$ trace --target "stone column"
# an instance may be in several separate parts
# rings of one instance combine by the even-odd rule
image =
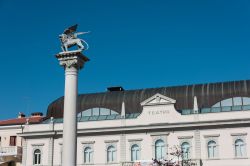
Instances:
[[[66,52],[62,52],[56,55],[56,57],[59,61],[61,66],[63,66],[65,70],[65,83],[64,106],[64,115],[63,120],[64,118],[63,127],[63,155],[62,166],[76,166],[76,156],[77,134],[77,107],[78,85],[78,70],[80,70],[89,59],[80,52],[82,51],[70,51]]]

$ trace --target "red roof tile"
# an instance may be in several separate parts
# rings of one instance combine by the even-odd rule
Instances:
[[[27,121],[28,118],[30,120],[28,120],[30,124],[32,124],[39,123],[43,121],[44,117],[23,117],[21,118],[12,119],[4,120],[0,121],[0,126],[7,125],[18,125],[25,124]]]

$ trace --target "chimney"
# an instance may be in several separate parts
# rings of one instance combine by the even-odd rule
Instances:
[[[19,112],[18,117],[19,118],[24,118],[25,116],[25,114],[21,112]]]
[[[43,113],[41,112],[33,112],[32,114],[31,112],[31,117],[42,117],[43,115]]]
[[[123,87],[119,86],[115,86],[113,87],[109,87],[108,86],[107,91],[111,92],[118,91],[124,91]]]

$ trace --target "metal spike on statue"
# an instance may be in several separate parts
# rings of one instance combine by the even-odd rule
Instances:
[[[68,28],[64,30],[63,34],[59,35],[59,38],[61,42],[61,47],[63,52],[68,52],[68,48],[70,48],[74,46],[77,46],[78,48],[79,49],[74,51],[80,51],[87,50],[89,48],[88,44],[85,40],[78,38],[78,34],[79,35],[90,33],[90,31],[86,32],[77,32],[76,33],[78,24],[74,24],[76,25],[71,26]]]

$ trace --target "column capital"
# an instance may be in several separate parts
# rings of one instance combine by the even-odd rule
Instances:
[[[77,50],[78,51],[73,51],[61,52],[56,55],[56,57],[59,61],[59,64],[65,68],[69,68],[74,67],[78,69],[84,68],[83,67],[85,63],[85,62],[89,61],[89,58],[82,54],[82,52]]]

